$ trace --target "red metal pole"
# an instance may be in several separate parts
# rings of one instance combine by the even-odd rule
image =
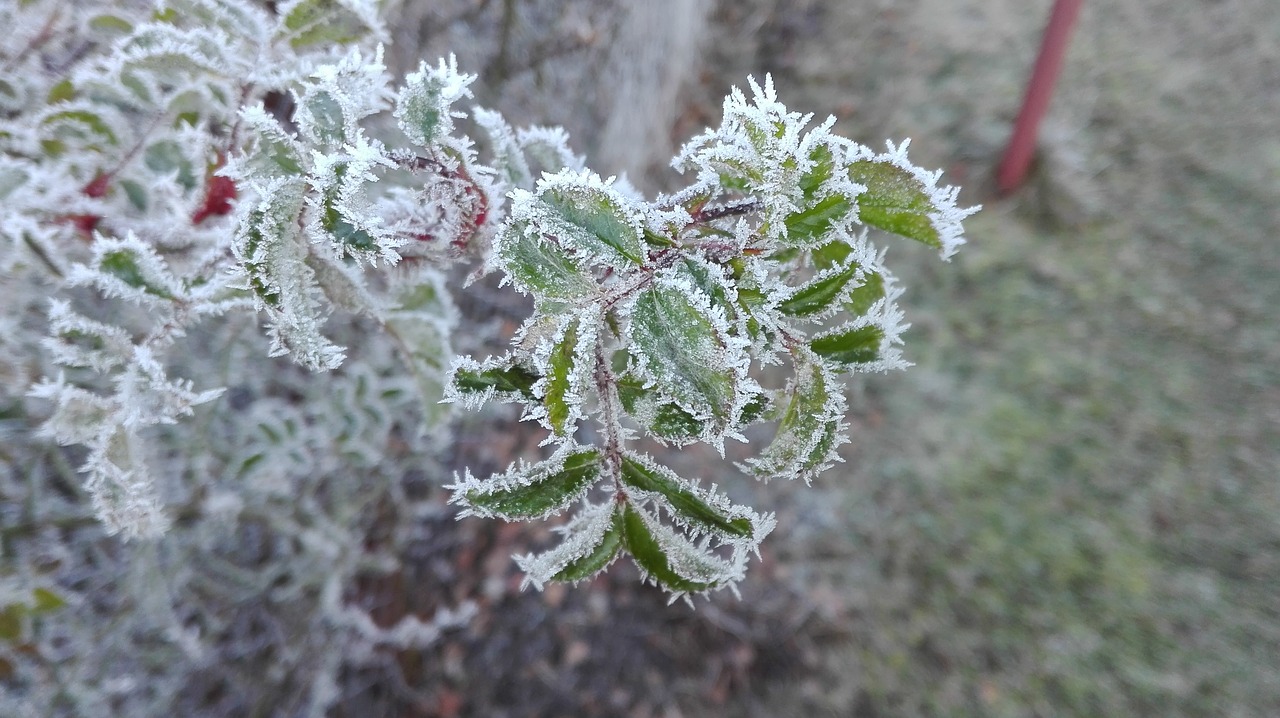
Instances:
[[[997,175],[998,190],[1005,195],[1017,188],[1024,179],[1034,154],[1039,125],[1047,110],[1057,78],[1060,73],[1070,36],[1083,0],[1055,0],[1039,53],[1014,130]]]

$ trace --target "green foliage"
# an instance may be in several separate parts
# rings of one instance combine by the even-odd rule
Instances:
[[[636,429],[666,445],[706,442],[719,449],[751,424],[777,419],[775,439],[742,468],[759,478],[812,478],[839,459],[836,450],[845,440],[845,402],[839,376],[847,371],[900,369],[898,292],[879,252],[856,225],[873,224],[927,242],[949,254],[960,243],[959,222],[973,211],[955,207],[955,189],[936,187],[937,176],[908,163],[904,145],[881,155],[828,133],[830,123],[806,130],[807,119],[782,107],[771,89],[753,85],[753,103],[737,92],[726,100],[724,124],[693,140],[676,159],[676,168],[697,174],[693,183],[674,195],[643,203],[587,170],[566,169],[512,193],[512,213],[494,241],[492,262],[517,289],[534,297],[534,313],[516,334],[511,355],[494,361],[456,361],[449,397],[473,407],[490,397],[525,404],[525,416],[540,421],[560,448],[551,460],[579,447],[577,419],[595,410],[591,471],[544,485],[527,479],[528,468],[515,467],[486,481],[467,476],[454,485],[454,501],[473,514],[497,513],[485,497],[550,493],[545,503],[533,500],[529,514],[560,510],[579,498],[586,505],[562,530],[563,542],[542,554],[519,558],[531,584],[589,578],[625,551],[648,579],[679,596],[733,586],[774,521],[626,448]],[[499,122],[485,121],[514,178],[531,158],[517,155]],[[795,375],[784,387],[770,390],[758,382],[780,354],[790,359]]]

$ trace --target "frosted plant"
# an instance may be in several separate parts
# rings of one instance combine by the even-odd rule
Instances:
[[[385,665],[387,651],[428,645],[442,629],[467,621],[467,604],[375,623],[368,616],[367,581],[402,573],[405,548],[441,510],[423,496],[409,497],[397,481],[412,470],[435,476],[444,430],[440,400],[456,316],[444,283],[448,263],[484,251],[504,191],[453,124],[451,102],[466,96],[467,77],[448,64],[423,69],[398,91],[382,65],[377,3],[360,0],[303,0],[266,4],[234,0],[75,3],[35,1],[0,5],[7,32],[0,40],[0,294],[7,302],[0,327],[0,703],[20,715],[153,715],[248,715],[291,705],[317,716],[345,695],[339,683],[354,670]],[[246,689],[235,666],[261,671]],[[67,449],[33,438],[34,426]]]
[[[258,605],[277,636],[335,637],[343,651],[290,647],[264,684],[318,715],[339,698],[343,666],[376,662],[384,650],[424,645],[468,615],[464,606],[381,626],[347,601],[358,575],[395,575],[415,522],[434,510],[395,486],[409,466],[437,472],[432,456],[447,439],[444,398],[473,408],[492,398],[519,403],[548,433],[548,456],[481,480],[466,472],[450,487],[463,515],[534,521],[572,510],[557,548],[517,559],[531,585],[587,579],[625,554],[675,598],[736,585],[775,517],[732,502],[721,489],[684,478],[636,446],[645,437],[674,448],[701,441],[721,450],[754,423],[777,422],[776,438],[741,468],[758,479],[810,479],[836,461],[845,432],[842,374],[901,368],[899,292],[868,230],[899,233],[951,254],[962,241],[956,190],[908,162],[905,143],[877,154],[780,105],[769,81],[726,99],[723,125],[690,141],[673,163],[693,180],[682,191],[647,202],[624,182],[596,176],[557,128],[518,127],[496,112],[465,105],[474,79],[448,60],[422,65],[397,85],[383,66],[377,3],[358,0],[296,0],[266,5],[237,0],[65,4],[38,0],[0,8],[11,31],[4,40],[0,153],[0,280],[13,309],[0,337],[5,415],[33,418],[66,452],[23,445],[0,480],[7,560],[19,568],[0,587],[0,612],[18,616],[12,645],[0,640],[0,668],[16,671],[25,706],[69,715],[110,703],[129,713],[158,714],[189,699],[189,674],[209,675],[215,687],[235,682],[219,673],[245,645],[226,606]],[[456,317],[444,272],[463,262],[499,272],[535,306],[504,357],[449,360]],[[87,610],[61,626],[35,625],[62,602],[87,606],[103,594],[140,607],[100,650],[92,650],[109,610]],[[124,555],[103,557],[92,539],[61,539],[62,526],[81,533],[92,516],[110,533],[162,541],[111,545]],[[763,381],[771,365],[790,368],[785,385]],[[51,554],[65,570],[56,581],[40,577]],[[245,534],[271,548],[248,561]],[[393,538],[368,550],[375,525]]]
[[[786,110],[768,78],[763,87],[751,81],[752,100],[736,89],[725,101],[722,125],[691,140],[672,161],[676,170],[694,175],[693,184],[674,194],[646,202],[618,183],[577,167],[543,175],[534,187],[513,190],[510,215],[494,239],[489,264],[519,291],[533,296],[534,308],[504,356],[455,361],[448,398],[472,408],[492,399],[523,404],[525,418],[542,424],[556,448],[549,458],[481,480],[467,473],[451,487],[465,514],[522,521],[547,518],[579,505],[558,546],[544,553],[516,558],[532,584],[584,580],[628,553],[647,579],[679,596],[732,586],[742,578],[748,558],[774,526],[774,516],[731,503],[715,486],[703,487],[631,447],[643,436],[674,447],[702,441],[723,452],[725,439],[744,441],[743,430],[756,422],[777,421],[774,440],[740,468],[760,479],[810,479],[838,460],[837,449],[847,438],[841,374],[902,368],[900,292],[867,230],[883,230],[923,242],[948,257],[963,243],[961,221],[977,209],[956,206],[957,188],[938,186],[939,174],[918,168],[907,159],[907,141],[879,153],[830,133],[833,119],[811,128],[811,117]],[[755,378],[761,366],[789,364],[792,378],[782,387],[766,388]]]
[[[59,2],[28,3],[3,11],[17,28],[3,87],[13,102],[0,142],[0,195],[3,200],[6,279],[22,301],[45,301],[36,285],[54,286],[45,350],[54,367],[29,393],[52,407],[42,431],[62,443],[88,447],[82,470],[98,515],[111,532],[156,537],[168,527],[162,483],[149,464],[156,427],[171,425],[221,396],[222,388],[183,371],[192,331],[207,332],[214,317],[258,316],[265,322],[270,356],[287,355],[307,369],[326,372],[342,365],[349,352],[325,332],[335,312],[367,318],[400,354],[399,372],[412,377],[426,407],[427,429],[436,429],[445,416],[438,405],[454,319],[442,272],[459,258],[482,255],[497,224],[508,182],[528,182],[529,166],[553,169],[581,162],[569,152],[562,133],[536,128],[514,131],[496,112],[475,111],[502,172],[479,161],[472,141],[455,126],[473,77],[460,73],[451,61],[422,67],[395,89],[373,42],[386,36],[372,2],[309,0],[282,3],[274,13],[242,0],[174,0],[164,3],[87,4],[72,16]]]

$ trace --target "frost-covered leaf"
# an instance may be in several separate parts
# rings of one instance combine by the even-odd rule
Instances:
[[[809,344],[814,353],[826,359],[844,365],[872,363],[880,360],[880,349],[886,334],[881,326],[869,325],[842,327],[813,339]]]
[[[629,375],[618,378],[617,386],[619,398],[625,411],[639,422],[659,440],[680,445],[697,440],[706,431],[706,422],[695,417],[670,398],[662,395],[658,390],[645,388],[643,380]]]
[[[748,508],[732,505],[724,496],[700,489],[692,483],[682,479],[669,469],[654,462],[647,457],[629,453],[623,458],[620,478],[625,485],[645,493],[656,495],[680,523],[700,533],[707,533],[728,539],[750,539],[757,542],[764,537],[758,529],[764,527],[764,521]]]
[[[623,508],[621,523],[624,543],[637,565],[649,578],[677,595],[701,592],[741,580],[744,568],[743,557],[736,551],[732,561],[726,561],[712,554],[706,549],[695,545],[642,509],[629,502]]]
[[[513,195],[514,199],[513,217],[496,236],[494,242],[494,259],[521,291],[534,294],[537,299],[573,299],[596,291],[596,283],[578,263],[560,244],[544,235],[535,223],[523,218],[519,208],[535,201],[531,194],[518,189]]]
[[[532,189],[534,184],[533,176],[517,136],[500,113],[483,108],[475,108],[473,114],[475,122],[486,132],[496,168],[499,170],[499,175],[509,188]]]
[[[547,212],[528,212],[524,215],[544,233],[557,237],[563,243],[592,257],[599,257],[610,266],[642,263],[645,254],[641,217],[624,196],[594,173],[566,170],[556,175],[545,177],[538,182],[538,200],[553,211]]]
[[[602,468],[598,450],[565,445],[547,460],[531,465],[515,465],[505,473],[485,480],[478,480],[467,474],[464,479],[450,487],[454,492],[451,502],[465,505],[462,516],[501,517],[510,520],[527,520],[544,518],[559,512],[581,498],[599,477]]]
[[[133,347],[132,338],[125,329],[86,318],[72,310],[68,301],[54,299],[48,316],[50,337],[46,344],[55,363],[67,367],[86,367],[102,373],[122,365],[130,357]]]
[[[366,59],[359,47],[350,49],[345,56],[336,62],[319,66],[304,83],[302,93],[295,93],[297,108],[293,117],[302,135],[321,148],[340,148],[346,145],[368,144],[359,123],[363,118],[384,111],[390,98],[389,83],[390,79],[383,63],[382,50],[380,45],[371,59]]]
[[[358,40],[378,26],[376,20],[376,8],[362,2],[343,2],[339,0],[296,0],[282,6],[279,10],[282,17],[283,34],[294,48],[300,49],[319,44],[346,44]]]
[[[317,155],[311,181],[319,197],[308,200],[315,209],[316,220],[311,227],[312,236],[319,241],[329,240],[336,254],[374,263],[381,261],[396,264],[401,257],[396,250],[404,241],[393,235],[372,211],[364,187],[379,180],[375,170],[387,167],[390,163],[383,155],[380,148],[359,137],[359,144],[346,146],[349,153],[338,156]]]
[[[552,346],[548,360],[548,369],[546,386],[543,401],[552,430],[558,435],[565,435],[573,412],[569,402],[574,389],[575,367],[575,360],[578,356],[579,319],[575,317],[566,326],[562,335]]]
[[[174,175],[178,183],[187,190],[193,189],[197,182],[194,166],[191,158],[175,140],[161,140],[150,145],[143,151],[143,161],[145,166],[152,171],[161,175]]]
[[[616,557],[622,544],[621,514],[616,502],[610,501],[603,504],[587,507],[557,532],[563,535],[560,545],[539,555],[516,556],[517,565],[526,573],[525,585],[532,584],[540,589],[549,581],[575,582],[587,579],[605,569]]]
[[[295,177],[303,173],[303,152],[296,139],[287,134],[280,126],[278,121],[259,104],[241,109],[240,116],[245,125],[256,137],[253,149],[246,159],[233,165],[239,170],[241,178],[286,176]]]
[[[272,344],[271,356],[289,354],[302,365],[314,371],[322,371],[338,367],[345,358],[345,350],[324,337],[321,331],[326,313],[318,299],[321,292],[303,246],[298,219],[303,203],[303,187],[298,180],[275,180],[259,190],[259,202],[248,205],[232,248],[249,290],[254,294],[256,307],[267,313]]]
[[[744,357],[736,355],[740,348],[729,335],[729,327],[722,311],[715,311],[708,298],[687,279],[669,272],[639,295],[631,310],[632,351],[640,357],[642,369],[696,416],[715,417],[719,423],[730,421],[740,398],[738,383]]]
[[[781,418],[775,439],[758,457],[746,461],[746,468],[760,479],[801,478],[807,481],[827,467],[836,457],[835,450],[843,439],[843,418],[845,407],[843,394],[833,375],[818,358],[798,348],[793,354],[796,373],[788,388],[789,400]]]
[[[115,145],[119,143],[117,131],[112,127],[112,121],[105,116],[101,108],[85,103],[76,103],[75,107],[66,108],[66,104],[61,105],[54,111],[44,116],[41,122],[43,132],[50,138],[65,142],[73,138],[92,144],[94,138],[105,141],[108,145]]]
[[[478,406],[494,396],[503,401],[536,401],[533,386],[541,378],[539,374],[509,358],[494,359],[481,363],[465,358],[458,359],[451,376],[447,399],[461,402],[469,406]]]
[[[117,296],[141,303],[152,304],[158,299],[172,301],[177,299],[183,292],[177,279],[173,276],[163,258],[148,244],[131,234],[121,239],[100,237],[94,242],[92,261],[87,265],[75,265],[67,279],[73,284],[93,284],[110,296]]]
[[[565,169],[579,171],[585,168],[584,158],[574,153],[569,146],[568,134],[561,127],[548,127],[534,126],[520,129],[517,133],[517,140],[531,165],[531,169],[553,174]]]
[[[440,139],[452,133],[454,114],[451,105],[460,99],[472,96],[468,86],[475,80],[475,76],[458,73],[455,57],[450,56],[447,63],[443,58],[434,69],[422,62],[418,71],[407,76],[403,87],[397,95],[394,114],[403,132],[415,144],[429,148]]]
[[[866,191],[858,197],[858,210],[861,221],[868,225],[919,241],[938,249],[946,259],[964,242],[961,220],[978,211],[979,207],[959,208],[956,203],[959,189],[955,187],[939,187],[937,183],[942,171],[930,172],[912,164],[907,157],[908,140],[899,145],[889,144],[889,152],[873,156],[868,153],[850,164],[848,169],[851,180],[866,187]]]
[[[841,299],[847,297],[847,290],[854,281],[859,269],[855,262],[842,265],[837,265],[822,272],[812,280],[798,288],[785,300],[778,305],[779,312],[791,316],[804,317],[823,313],[839,306]]]
[[[812,206],[788,215],[785,220],[788,242],[792,244],[811,244],[824,238],[833,227],[847,216],[854,205],[849,199],[840,194],[833,194],[819,200]]]

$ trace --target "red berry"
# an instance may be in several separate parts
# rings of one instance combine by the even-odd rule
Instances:
[[[86,235],[91,235],[101,220],[101,216],[92,214],[75,214],[71,215],[64,215],[63,220],[69,222]]]
[[[86,184],[81,193],[92,198],[100,198],[105,196],[111,176],[105,173],[99,172],[90,183]]]
[[[230,213],[232,208],[230,202],[237,197],[237,189],[234,181],[227,177],[216,175],[210,177],[207,182],[205,200],[202,206],[192,215],[192,224],[199,224],[212,215],[217,215],[221,216]]]

